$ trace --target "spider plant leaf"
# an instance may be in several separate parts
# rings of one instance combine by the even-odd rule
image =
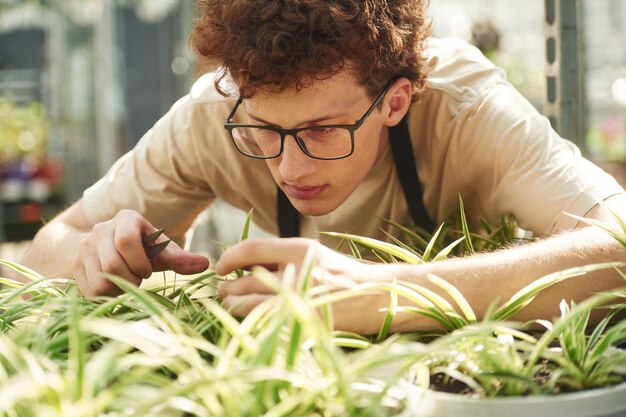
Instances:
[[[576,317],[563,331],[559,336],[561,347],[568,358],[579,367],[582,366],[587,348],[587,343],[585,331],[586,330],[590,315],[590,310],[580,312]],[[564,309],[566,316],[571,310],[569,309]],[[572,309],[574,309],[576,305],[572,304]],[[562,306],[567,303],[562,302]]]
[[[31,282],[46,285],[50,291],[54,291],[59,295],[64,295],[64,292],[59,288],[49,283],[51,280],[46,279],[46,277],[27,267],[7,260],[0,259],[0,265],[8,268],[29,279]]]
[[[399,262],[396,258],[391,255],[387,253],[381,252],[375,249],[371,249],[372,252],[380,262],[385,264],[392,263],[397,263]]]
[[[250,209],[247,214],[244,223],[240,236],[239,242],[242,242],[248,239],[252,215],[253,213],[253,209]],[[244,269],[240,268],[235,271],[235,275],[239,278],[241,278],[245,273]]]
[[[434,261],[438,261],[446,259],[449,255],[460,243],[466,239],[464,235],[462,237],[454,241],[447,246],[438,253],[433,260]]]
[[[428,243],[426,239],[421,235],[405,226],[399,224],[390,220],[382,218],[382,220],[401,231],[418,243],[421,247],[425,247]]]
[[[296,322],[293,325],[290,337],[290,343],[287,350],[288,354],[286,360],[286,368],[290,371],[294,369],[296,365],[296,361],[298,354],[300,350],[300,346],[302,334],[302,327],[300,323]]]
[[[493,318],[494,313],[497,309],[498,299],[496,298],[489,304],[483,316],[482,321],[486,323],[491,321],[495,321]]]
[[[600,202],[600,205],[609,212],[611,216],[619,227],[621,229],[622,233],[626,235],[626,221],[616,213],[610,208],[605,205],[604,203]],[[570,216],[577,219],[577,220],[592,224],[599,221],[595,219],[591,219],[578,216],[569,213],[565,213]],[[610,228],[614,230],[616,230],[604,222],[599,222]],[[592,220],[590,221],[587,220]]]
[[[617,342],[626,338],[626,321],[623,320],[616,324],[604,333],[602,337],[599,338],[591,349],[588,360],[589,364],[593,366],[608,349]]]
[[[346,241],[349,247],[353,257],[356,259],[362,260],[363,259],[361,254],[360,251],[357,246],[354,242],[350,240],[346,240]]]
[[[169,298],[160,294],[155,291],[146,291],[145,294],[153,299],[159,304],[169,311],[174,311],[176,308],[176,304]]]
[[[350,290],[363,291],[370,293],[377,291],[382,291],[391,293],[395,293],[408,300],[418,306],[427,308],[433,306],[432,302],[424,297],[416,291],[404,285],[402,285],[396,282],[366,282],[357,285]]]
[[[435,374],[440,373],[447,375],[455,380],[459,381],[471,388],[475,392],[480,394],[484,394],[484,390],[482,386],[471,376],[467,375],[456,369],[450,366],[442,366],[431,369],[431,374]]]
[[[85,384],[84,380],[85,376],[86,356],[86,339],[80,326],[82,313],[79,309],[79,304],[74,297],[70,310],[68,333],[69,339],[69,348],[68,367],[70,372],[73,389],[73,400],[80,400],[83,396],[83,389]]]
[[[422,260],[425,262],[428,262],[430,258],[435,244],[443,228],[444,224],[445,223],[442,223],[435,232],[428,242],[427,246],[426,247],[422,256]]]
[[[223,281],[223,279],[217,276],[213,270],[211,270],[203,274],[196,276],[189,280],[185,281],[184,284],[179,286],[170,293],[168,297],[173,300],[177,298],[182,292],[188,291],[197,284],[204,283],[208,284],[212,281]]]
[[[360,284],[349,289],[344,289],[337,291],[329,292],[319,295],[311,300],[310,303],[311,307],[316,308],[322,308],[323,306],[357,297],[369,295],[380,295],[381,289],[375,287],[369,288],[360,287],[364,284]]]
[[[373,345],[369,341],[365,340],[358,339],[346,337],[333,337],[332,342],[335,346],[343,348],[359,349],[363,350],[368,348]]]
[[[479,380],[484,380],[495,379],[497,385],[501,385],[506,392],[507,387],[510,391],[505,393],[510,396],[512,395],[517,396],[528,395],[529,392],[535,395],[541,394],[541,389],[533,379],[525,376],[513,371],[502,371],[492,371],[488,373],[479,373],[475,375],[475,378]]]
[[[487,234],[487,235],[491,235],[493,233],[493,229],[490,223],[482,216],[480,216],[479,219],[479,221]]]
[[[422,309],[416,313],[424,316],[436,321],[441,324],[444,329],[449,332],[462,328],[464,325],[457,320],[451,317],[447,314],[434,309]]]
[[[312,279],[313,270],[316,264],[316,257],[315,250],[312,246],[307,252],[304,259],[302,263],[301,269],[297,279],[295,287],[297,292],[301,297],[305,297],[308,292],[313,284],[313,277]]]
[[[249,235],[251,221],[254,209],[250,209],[247,214],[244,223],[243,227],[241,232],[239,241],[242,242],[248,239]]]
[[[477,233],[470,232],[470,237],[472,238],[473,244],[480,243],[482,242],[484,247],[485,248],[489,249],[490,248],[495,248],[499,246],[501,244],[495,239],[493,239],[487,236],[484,236]]]
[[[601,362],[605,367],[605,371],[600,370],[606,374],[619,373],[623,377],[624,374],[626,374],[626,349],[621,348],[616,346],[610,346],[604,353],[601,358]],[[600,361],[595,364],[597,365]],[[595,372],[595,366],[594,369]]]
[[[331,232],[325,232],[324,234],[334,237],[351,240],[356,243],[360,244],[370,249],[378,250],[410,264],[419,264],[423,263],[420,257],[414,253],[405,249],[392,244],[375,239],[356,235]]]
[[[380,329],[377,338],[377,343],[380,343],[386,339],[388,335],[394,318],[397,312],[398,306],[398,297],[397,292],[392,291],[390,294],[390,305],[387,312]]]
[[[465,243],[470,254],[475,253],[471,238],[465,213],[463,201],[461,195],[459,194],[460,217],[463,234],[465,237]]]
[[[626,230],[620,230],[612,226],[608,223],[604,222],[594,219],[587,218],[575,215],[569,213],[565,213],[569,216],[580,221],[596,227],[604,231],[616,240],[621,244],[626,247]],[[624,222],[615,215],[614,216],[621,226],[624,227]]]
[[[626,282],[626,274],[624,272],[617,268],[615,268],[615,270]]]
[[[626,234],[626,220],[619,216],[619,215],[609,208],[606,209],[610,212],[610,213],[614,219],[618,224],[624,233]]]
[[[11,279],[5,278],[0,277],[0,285],[5,287],[9,287],[15,289],[21,288],[26,285],[25,284],[25,283]]]
[[[531,335],[525,332],[516,329],[510,325],[504,325],[507,323],[499,323],[493,327],[494,333],[499,334],[505,334],[510,335],[517,339],[525,341],[533,345],[537,342],[537,339]]]
[[[470,323],[476,323],[477,319],[475,314],[472,308],[469,303],[459,290],[454,286],[448,282],[434,274],[428,274],[427,279],[440,288],[446,292],[455,302],[460,309],[463,314],[465,320],[466,320]]]
[[[574,321],[578,318],[578,315],[585,311],[595,308],[606,303],[616,297],[616,291],[597,294],[587,299],[578,305],[575,310],[570,312],[565,316],[560,318],[553,323],[552,329],[545,331],[535,345],[529,357],[528,362],[532,364],[536,363],[542,355],[545,355],[547,349],[555,338]],[[591,266],[597,266],[602,264],[596,264]]]
[[[396,245],[412,253],[421,258],[422,258],[422,255],[411,247],[400,240],[386,231],[382,230],[382,231],[389,239],[391,243]]]
[[[447,300],[428,288],[422,286],[411,282],[405,281],[398,281],[398,283],[407,287],[411,289],[424,297],[427,300],[423,302],[423,306],[427,308],[432,308],[436,307],[443,312],[450,312],[454,311],[454,308]]]
[[[263,343],[260,344],[258,352],[254,355],[253,363],[256,365],[270,365],[273,361],[278,349],[279,343],[281,338],[280,325],[282,323],[275,323],[275,325],[271,327],[268,337],[263,337]],[[295,358],[289,358],[287,361],[288,366],[294,365],[289,361]]]
[[[444,313],[446,316],[450,318],[453,324],[455,329],[459,329],[464,327],[470,324],[470,322],[464,317],[457,312],[455,311],[453,312],[448,312]]]
[[[397,312],[400,313],[409,313],[421,315],[425,317],[429,318],[436,322],[440,324],[442,328],[446,330],[446,332],[451,332],[462,327],[445,314],[438,310],[434,308],[426,308],[411,306],[399,306]]]
[[[615,314],[615,311],[612,311],[599,322],[594,328],[589,338],[588,343],[588,347],[592,349],[596,344],[601,336],[603,334],[609,323],[613,318]]]
[[[575,267],[549,274],[534,281],[521,289],[495,311],[494,316],[494,320],[499,321],[508,319],[535,299],[539,293],[557,283],[573,277],[581,276],[594,271],[611,268],[617,268],[626,265],[626,263],[620,262],[610,262],[606,263],[592,264],[580,267]]]
[[[331,337],[341,339],[354,339],[366,342],[370,342],[369,338],[357,333],[346,331],[338,330],[334,330],[332,331],[331,332]]]
[[[109,274],[105,274],[106,278],[111,281],[123,291],[133,296],[151,316],[164,318],[164,310],[158,306],[152,298],[145,290],[141,290],[134,285],[123,279],[117,276]]]

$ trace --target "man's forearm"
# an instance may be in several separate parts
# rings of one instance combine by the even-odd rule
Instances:
[[[599,229],[589,227],[584,229],[556,236],[530,244],[485,254],[447,260],[419,266],[401,265],[385,265],[387,279],[391,274],[396,280],[408,281],[424,286],[450,299],[443,291],[427,280],[427,274],[432,273],[437,275],[454,285],[466,297],[479,319],[483,316],[490,304],[497,300],[500,305],[525,286],[548,274],[574,267],[596,263],[626,260],[626,249],[613,239]],[[541,318],[549,319],[559,314],[559,302],[563,299],[579,302],[596,293],[624,286],[626,282],[614,269],[605,269],[569,279],[545,290],[530,304],[513,318],[522,321]],[[394,323],[393,331],[409,331],[432,327],[433,323],[409,313],[400,315]]]
[[[62,222],[51,222],[45,226],[39,231],[26,251],[20,263],[34,270],[44,276],[58,278],[71,278],[71,272],[72,262],[79,250],[80,241],[86,236],[87,232],[79,230]],[[25,281],[24,277],[18,274],[13,274],[12,277],[21,281]]]

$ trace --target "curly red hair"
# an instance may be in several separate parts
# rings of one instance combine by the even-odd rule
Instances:
[[[233,80],[244,97],[250,97],[260,90],[278,92],[293,88],[299,91],[317,80],[328,78],[343,70],[350,70],[371,96],[375,96],[389,80],[405,76],[414,84],[414,98],[419,97],[426,84],[424,42],[430,34],[430,24],[426,16],[427,0],[344,0],[340,1],[318,0],[199,0],[197,4],[199,16],[189,42],[199,56],[198,69],[200,73],[219,67],[216,87],[221,94],[228,95],[219,85],[227,75]]]

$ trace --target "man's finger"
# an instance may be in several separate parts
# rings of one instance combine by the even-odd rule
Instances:
[[[179,274],[186,275],[194,274],[204,272],[209,266],[209,260],[205,256],[191,253],[185,251],[173,241],[156,257],[151,261],[155,271],[171,270]]]
[[[274,295],[262,294],[251,294],[242,296],[236,295],[231,295],[223,299],[223,305],[233,316],[240,317],[245,317],[257,306],[268,299],[275,296]]]
[[[74,279],[79,290],[81,294],[85,297],[90,297],[95,296],[91,292],[88,279],[85,270],[84,266],[79,267],[73,270]]]
[[[218,289],[218,297],[224,298],[230,295],[262,294],[273,294],[274,292],[253,276],[249,275],[233,280],[225,281],[221,283]]]
[[[120,255],[130,271],[135,275],[145,279],[150,277],[152,273],[152,268],[141,241],[141,236],[134,234],[130,235],[116,232],[114,239],[114,248]]]
[[[152,273],[152,266],[145,251],[142,237],[150,235],[155,230],[154,226],[142,217],[134,212],[123,211],[116,217],[117,221],[112,237],[116,251],[121,255],[125,263],[134,275],[144,278],[149,278]],[[155,236],[159,241],[166,240]]]
[[[311,241],[307,239],[297,238],[287,238],[285,239],[249,239],[234,246],[225,251],[221,256],[215,268],[217,275],[226,275],[238,269],[246,268],[256,265],[278,265],[278,267],[291,263],[300,263],[311,245]]]
[[[95,295],[116,295],[121,293],[121,290],[112,282],[105,277],[105,274],[108,274],[120,277],[136,286],[140,285],[142,281],[142,277],[133,272],[126,263],[124,259],[118,251],[113,240],[103,240],[98,247],[98,257],[89,259],[99,259],[98,272],[96,275],[88,273],[90,282],[91,290]]]
[[[85,297],[93,297],[101,295],[105,295],[102,291],[105,291],[106,295],[115,295],[110,289],[105,290],[103,281],[103,274],[100,263],[99,263],[97,258],[93,257],[85,257],[83,260],[83,267],[84,275],[80,281],[84,280],[86,284],[79,288]],[[119,290],[114,293],[121,293]],[[107,283],[112,287],[113,284]],[[76,277],[77,281],[80,278]]]

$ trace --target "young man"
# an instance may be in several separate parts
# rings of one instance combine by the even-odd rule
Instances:
[[[565,212],[594,219],[609,219],[606,206],[626,216],[624,190],[609,176],[583,158],[572,144],[558,136],[549,125],[507,82],[501,72],[472,47],[458,40],[430,40],[424,1],[328,0],[239,1],[199,0],[200,17],[191,39],[200,56],[200,68],[218,67],[217,74],[202,76],[190,91],[148,134],[75,204],[39,231],[23,262],[48,276],[74,276],[83,295],[112,294],[120,290],[101,276],[104,270],[138,284],[155,270],[170,269],[183,274],[202,272],[209,266],[206,258],[185,252],[174,243],[154,259],[147,258],[141,238],[159,228],[166,228],[168,236],[179,243],[197,215],[217,197],[245,211],[254,208],[254,221],[269,232],[302,238],[248,241],[224,252],[215,269],[225,275],[239,268],[262,264],[280,272],[289,263],[300,265],[308,250],[316,251],[315,278],[340,288],[366,281],[400,279],[428,286],[427,273],[436,273],[460,289],[480,316],[494,299],[503,300],[538,277],[573,266],[626,258],[624,248],[600,231],[585,227]],[[494,253],[423,265],[366,265],[329,249],[321,243],[337,244],[318,232],[328,231],[347,232],[384,239],[387,225],[380,218],[403,224],[437,225],[458,210],[458,195],[462,195],[469,219],[494,218],[506,213],[514,215],[522,227],[547,238],[535,244]],[[557,314],[560,298],[582,300],[593,293],[625,284],[616,272],[608,270],[569,280],[545,292],[516,318],[523,320]],[[381,293],[334,304],[337,327],[364,333],[377,332],[389,295]],[[223,284],[219,290],[226,306],[241,316],[273,294],[251,275]],[[398,315],[393,330],[406,331],[429,327],[433,324],[414,315]]]

